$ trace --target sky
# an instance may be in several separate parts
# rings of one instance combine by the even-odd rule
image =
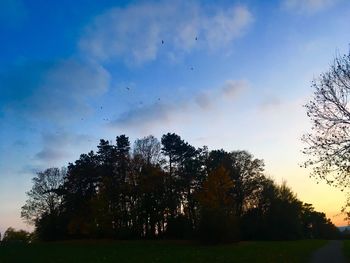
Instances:
[[[327,70],[336,55],[349,52],[350,32],[349,22],[350,2],[345,0],[283,0],[261,1],[256,0],[238,1],[227,0],[207,1],[175,0],[169,1],[112,1],[106,0],[74,1],[14,0],[0,0],[0,233],[10,226],[31,230],[20,218],[20,208],[26,200],[25,192],[31,189],[31,180],[37,171],[54,166],[61,167],[76,160],[80,154],[95,150],[100,138],[115,140],[116,135],[127,134],[131,141],[151,134],[159,138],[165,133],[174,132],[196,147],[207,145],[209,149],[246,150],[265,162],[266,174],[281,183],[284,179],[302,201],[313,204],[318,211],[323,211],[336,225],[344,225],[343,216],[338,215],[346,197],[341,191],[309,178],[309,171],[299,166],[307,157],[302,155],[303,144],[299,138],[312,127],[303,106],[312,94],[311,81]]]

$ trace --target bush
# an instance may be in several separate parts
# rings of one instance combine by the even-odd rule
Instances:
[[[11,227],[9,227],[5,232],[2,241],[3,244],[14,243],[26,244],[30,242],[31,240],[31,233],[28,232],[24,230],[18,230],[18,231]]]

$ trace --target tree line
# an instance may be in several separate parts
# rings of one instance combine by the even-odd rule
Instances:
[[[284,240],[306,238],[335,238],[339,231],[323,213],[316,212],[311,204],[303,203],[284,182],[280,186],[264,174],[264,162],[246,151],[210,150],[206,147],[196,148],[174,133],[167,133],[159,140],[151,135],[135,141],[132,148],[128,137],[124,135],[117,136],[115,143],[101,139],[96,152],[81,154],[79,159],[62,169],[50,168],[40,172],[33,178],[33,186],[27,193],[28,198],[21,212],[22,218],[35,226],[35,236],[42,240],[90,238],[138,239],[153,238],[197,239],[211,243],[241,240]]]

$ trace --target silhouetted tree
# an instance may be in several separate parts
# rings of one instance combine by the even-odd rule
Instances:
[[[303,140],[307,145],[303,152],[310,157],[305,163],[305,167],[312,167],[313,171],[312,175],[318,179],[326,181],[328,184],[337,186],[342,189],[349,186],[350,156],[350,109],[349,105],[350,91],[350,51],[348,55],[338,56],[335,58],[333,63],[328,71],[322,74],[312,82],[314,93],[312,99],[305,105],[308,117],[312,120],[312,131],[304,135]]]
[[[270,178],[266,178],[261,181],[261,190],[257,196],[257,200],[256,204],[248,209],[244,214],[242,218],[242,237],[245,239],[257,239],[280,240],[285,240],[296,239],[304,237],[303,226],[303,208],[302,203],[285,183],[281,185],[276,185]]]
[[[35,224],[35,235],[42,240],[54,240],[68,238],[114,238],[119,239],[142,238],[194,238],[197,234],[205,242],[213,243],[237,240],[241,238],[248,239],[293,239],[305,237],[310,238],[327,238],[335,236],[336,229],[323,213],[315,212],[312,206],[302,203],[285,184],[278,185],[264,175],[264,162],[245,151],[227,152],[223,150],[209,151],[207,147],[197,149],[172,132],[162,136],[161,143],[152,135],[136,140],[131,154],[129,138],[124,135],[117,136],[114,144],[110,141],[101,139],[96,154],[92,151],[79,157],[74,163],[69,163],[67,171],[51,168],[37,174],[33,181],[33,187],[28,193],[28,200],[22,208],[22,217]]]
[[[66,171],[66,169],[50,168],[42,172],[38,172],[36,177],[32,178],[33,184],[32,189],[27,194],[28,198],[24,206],[22,206],[21,213],[21,217],[30,224],[35,224],[39,232],[38,234],[44,239],[46,239],[46,234],[54,239],[58,238],[61,234],[61,226],[58,222],[62,212],[62,201],[61,188]],[[45,223],[49,221],[51,223]]]
[[[134,156],[138,156],[144,160],[147,164],[159,164],[160,161],[161,163],[161,145],[157,138],[151,135],[148,136],[141,139],[137,139],[134,144],[133,148],[134,154],[133,152]]]
[[[302,202],[298,200],[296,196],[284,181],[281,186],[277,186],[277,190],[276,195],[272,198],[270,207],[267,215],[267,219],[268,225],[267,230],[269,233],[271,239],[288,240],[293,239],[297,239],[302,237],[302,224],[301,220],[302,210]]]
[[[10,227],[5,231],[2,241],[2,243],[27,243],[30,241],[31,237],[31,233],[28,232],[24,230],[15,230],[14,228]]]
[[[185,144],[181,137],[173,133],[168,133],[163,135],[161,139],[162,147],[162,151],[163,155],[167,158],[167,162],[165,166],[165,169],[167,173],[165,184],[166,184],[166,195],[168,207],[168,213],[167,217],[174,219],[176,216],[180,208],[181,196],[180,196],[179,173],[178,173],[180,164],[184,153],[184,146]]]
[[[199,152],[197,149],[183,140],[179,135],[172,133],[168,133],[163,135],[161,140],[162,144],[162,152],[166,159],[165,166],[164,166],[167,173],[165,182],[166,188],[166,195],[168,207],[167,221],[168,235],[170,236],[174,233],[178,233],[182,230],[177,229],[177,226],[182,225],[190,225],[193,229],[196,223],[195,216],[195,210],[196,202],[193,196],[197,185],[198,178],[201,174],[201,164]]]
[[[234,151],[230,153],[223,150],[216,150],[210,152],[208,159],[208,163],[207,167],[209,172],[221,166],[225,168],[228,172],[235,185],[232,191],[235,198],[235,211],[238,216],[242,215],[245,209],[255,205],[253,200],[256,199],[256,194],[261,188],[259,183],[263,177],[264,165],[263,161],[258,159],[254,159],[252,155],[245,151]]]
[[[201,210],[200,215],[199,235],[204,242],[211,243],[215,243],[225,241],[229,241],[238,240],[238,218],[235,212],[234,207],[235,200],[231,190],[234,188],[234,182],[230,177],[228,172],[224,167],[220,167],[211,171],[203,184],[202,189],[196,194],[199,201]]]
[[[304,203],[302,209],[302,217],[303,229],[304,237],[308,238],[325,239],[335,239],[340,237],[340,233],[337,227],[328,219],[327,219],[325,214],[320,212],[315,211],[311,204]]]
[[[100,185],[101,179],[100,175],[98,173],[99,161],[95,153],[91,151],[87,154],[81,154],[79,159],[68,165],[67,175],[65,179],[63,197],[63,201],[66,215],[69,221],[68,226],[68,230],[69,234],[77,237],[93,235],[96,231],[95,214],[91,204],[95,197],[96,198],[98,189]]]
[[[256,197],[255,204],[246,211],[244,213],[241,220],[241,230],[243,239],[271,239],[270,236],[268,216],[270,212],[272,205],[273,201],[278,194],[278,190],[276,184],[272,179],[264,177],[259,183],[260,187],[260,191],[255,195]]]

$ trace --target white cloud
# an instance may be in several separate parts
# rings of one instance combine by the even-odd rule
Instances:
[[[141,64],[145,62],[155,60],[159,54],[165,50],[170,53],[177,52],[188,52],[196,48],[206,48],[215,49],[227,46],[238,37],[242,35],[246,29],[253,21],[253,17],[249,10],[243,6],[232,6],[234,7],[212,9],[208,10],[193,2],[189,3],[184,1],[173,2],[149,3],[134,5],[130,5],[124,8],[114,8],[99,16],[87,28],[79,44],[82,51],[90,56],[102,61],[118,57],[130,64]]]
[[[221,10],[212,17],[204,18],[200,21],[204,24],[204,34],[206,39],[209,46],[216,48],[227,45],[242,34],[247,25],[249,25],[253,20],[252,14],[250,13],[248,9],[242,6],[235,6],[237,7],[232,7],[225,10]]]
[[[287,9],[298,12],[299,13],[314,13],[325,10],[335,4],[335,3],[340,0],[285,0],[282,2],[282,6]]]

